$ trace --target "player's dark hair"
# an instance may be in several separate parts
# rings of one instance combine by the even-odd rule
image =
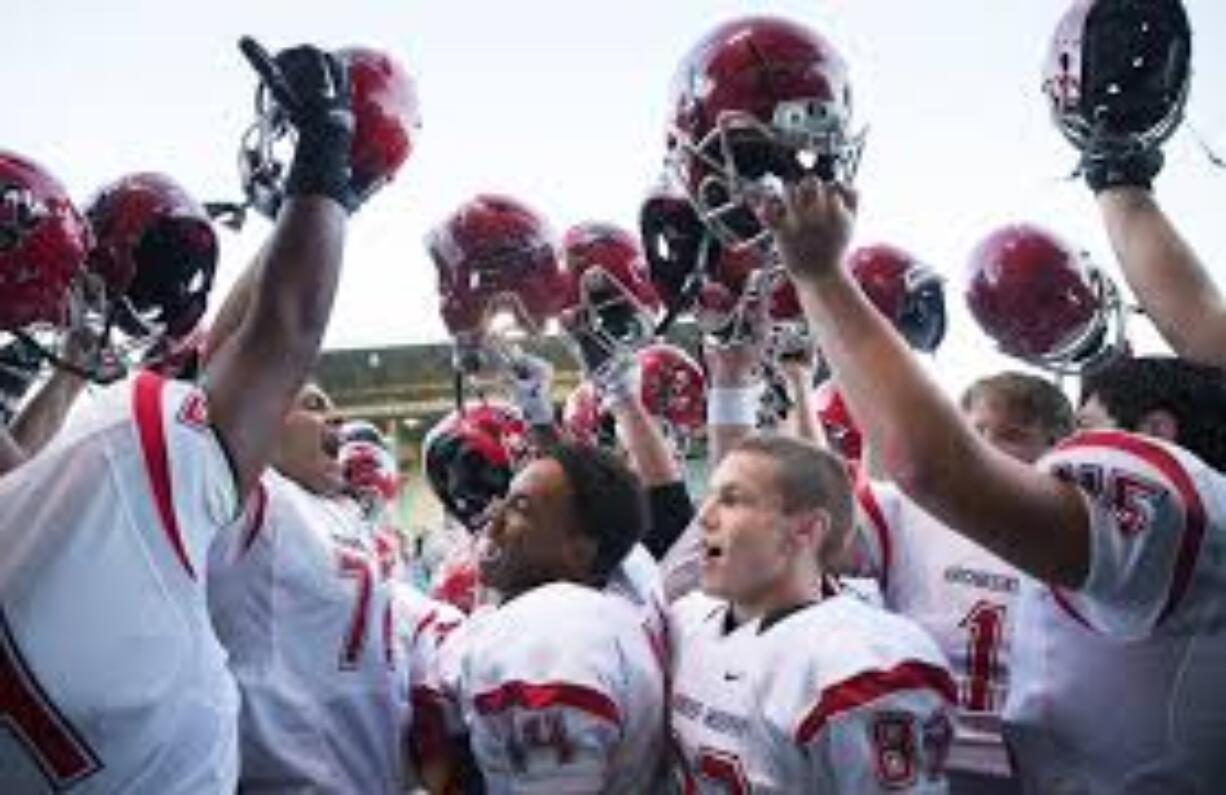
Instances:
[[[1176,443],[1219,471],[1226,472],[1226,371],[1168,356],[1120,358],[1084,377],[1081,386],[1082,404],[1094,396],[1121,428],[1135,431],[1146,415],[1163,409],[1173,416],[1177,425]]]
[[[1010,416],[1026,424],[1040,428],[1046,436],[1049,444],[1053,445],[1071,433],[1075,424],[1073,407],[1063,392],[1053,384],[1039,376],[1013,371],[1007,371],[978,379],[963,392],[960,403],[963,412],[970,411],[976,401],[992,396],[1004,403]]]
[[[602,581],[607,577],[645,533],[648,521],[645,493],[639,478],[618,456],[597,447],[571,440],[559,440],[544,451],[542,457],[556,461],[563,470],[571,490],[575,513],[582,532],[597,542],[597,549],[591,572]]]
[[[788,436],[765,433],[759,433],[745,437],[733,447],[731,452],[761,455],[771,459],[775,465],[775,486],[782,500],[784,513],[792,514],[812,510],[824,510],[830,517],[830,531],[820,553],[821,559],[827,562],[835,550],[842,548],[851,529],[853,518],[853,496],[845,464],[838,457],[810,442]]]

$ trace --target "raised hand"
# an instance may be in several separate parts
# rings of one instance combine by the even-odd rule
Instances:
[[[785,187],[781,194],[770,194],[757,198],[754,204],[760,220],[774,235],[783,265],[795,280],[803,282],[818,281],[839,271],[853,232],[858,196],[851,187],[810,176]]]
[[[351,108],[351,89],[347,71],[335,55],[312,45],[302,45],[284,50],[272,57],[251,37],[244,37],[239,44],[242,53],[259,75],[278,106],[298,134],[294,160],[286,182],[286,196],[321,194],[334,199],[351,212],[360,203],[351,186],[350,171],[350,151],[356,123]]]

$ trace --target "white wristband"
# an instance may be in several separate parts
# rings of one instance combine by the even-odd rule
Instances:
[[[522,415],[529,425],[536,426],[553,425],[555,419],[553,406],[549,395],[539,388],[534,390],[526,391],[516,395],[518,407]]]
[[[755,427],[760,404],[761,384],[752,386],[728,388],[712,388],[708,390],[706,414],[708,425],[739,426]]]

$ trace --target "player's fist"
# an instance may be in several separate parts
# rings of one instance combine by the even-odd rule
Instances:
[[[826,182],[811,176],[785,187],[781,194],[769,194],[755,199],[755,209],[762,222],[774,235],[783,265],[794,279],[801,282],[810,282],[839,272],[853,232],[858,198],[854,188],[833,182]]]
[[[283,50],[273,58],[253,39],[245,36],[239,43],[241,52],[256,71],[286,119],[298,132],[294,159],[286,183],[286,196],[321,195],[332,198],[351,212],[359,203],[351,186],[350,171],[350,153],[355,127],[355,119],[351,107],[351,89],[347,70],[333,54],[315,46],[305,44]]]

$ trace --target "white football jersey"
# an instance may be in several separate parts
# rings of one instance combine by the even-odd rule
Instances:
[[[70,790],[75,793],[232,793],[236,782],[238,694],[209,621],[205,592],[207,548],[219,529],[233,519],[239,507],[233,477],[224,451],[208,423],[205,395],[191,386],[144,374],[109,388],[41,453],[0,480],[0,725],[0,793],[34,793]]]
[[[908,620],[867,605],[852,595],[835,596],[764,622],[760,619],[729,627],[729,603],[695,592],[674,603],[672,611],[675,660],[671,712],[673,733],[680,752],[685,793],[731,793],[940,793],[946,792],[945,759],[953,736],[952,717],[955,686],[938,649],[919,627]]]
[[[441,669],[440,655],[443,645],[464,623],[466,617],[457,607],[430,597],[402,581],[393,581],[391,585],[396,627],[396,637],[403,651],[409,672],[402,680],[406,690],[402,697],[411,705],[405,712],[405,719],[411,718],[411,724],[406,727],[413,754],[418,759],[425,759],[434,754],[445,753],[448,738],[464,734],[457,708],[444,700],[439,673]]]
[[[1226,478],[1180,448],[1147,438],[1118,432],[1092,432],[1074,436],[1041,462],[1040,467],[1077,483],[1085,493],[1091,516],[1091,567],[1083,587],[1074,592],[1029,585],[1024,589],[1016,636],[1012,686],[1005,714],[1006,730],[1022,778],[1033,791],[1087,793],[1218,793],[1226,779],[1226,692],[1220,684],[1226,661],[1223,611],[1226,606]]]
[[[644,627],[651,639],[663,670],[667,670],[670,658],[667,609],[663,581],[659,565],[643,544],[635,544],[612,573],[604,591],[627,600],[639,613]]]
[[[396,641],[391,592],[355,502],[317,496],[270,469],[261,479],[261,495],[244,519],[228,527],[214,548],[209,605],[219,637],[228,650],[243,699],[240,733],[242,787],[264,791],[397,792],[403,787],[402,729],[406,722],[403,652]]]
[[[1011,772],[1001,733],[1001,717],[1009,683],[1009,661],[1022,573],[973,542],[947,528],[890,483],[861,481],[856,488],[863,545],[870,571],[879,579],[885,608],[908,617],[925,629],[936,641],[949,662],[959,690],[955,741],[947,767],[1003,777]]]
[[[455,638],[453,664],[444,665],[445,686],[461,706],[473,753],[490,793],[607,793],[635,795],[657,791],[664,747],[664,681],[659,662],[638,612],[623,599],[575,584],[555,583],[536,588],[495,609],[478,611]]]

